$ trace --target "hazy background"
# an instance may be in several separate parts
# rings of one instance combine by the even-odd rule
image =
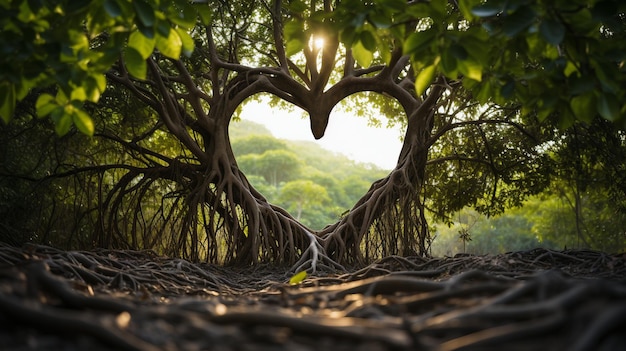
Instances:
[[[242,109],[241,118],[264,125],[278,139],[312,141],[328,150],[341,153],[355,161],[365,163],[372,163],[383,169],[391,170],[395,167],[402,144],[400,139],[403,134],[399,127],[390,128],[369,126],[366,118],[354,116],[343,112],[332,112],[329,124],[323,139],[315,140],[311,132],[309,119],[304,116],[301,110],[287,111],[271,107],[262,100],[248,102]]]

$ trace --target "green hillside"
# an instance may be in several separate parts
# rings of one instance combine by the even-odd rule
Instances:
[[[271,202],[286,209],[294,216],[313,229],[320,229],[329,224],[334,222],[346,211],[350,209],[369,188],[372,182],[386,176],[388,172],[372,164],[366,164],[353,161],[346,156],[326,149],[312,142],[285,140],[274,138],[267,128],[260,124],[245,120],[241,120],[231,124],[230,133],[233,149],[238,163],[252,184]]]

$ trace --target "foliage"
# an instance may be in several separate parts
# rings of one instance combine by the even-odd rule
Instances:
[[[250,174],[255,174],[263,176],[266,182],[276,187],[281,183],[298,177],[298,171],[302,165],[297,155],[290,151],[277,149],[271,149],[259,154],[246,154],[239,158],[239,162],[241,169]]]
[[[438,223],[431,249],[434,256],[453,256],[459,253],[466,253],[479,255],[503,253],[513,251],[523,251],[539,247],[556,248],[555,244],[548,240],[541,241],[533,230],[533,221],[538,218],[529,218],[530,213],[524,213],[517,210],[510,211],[506,213],[492,218],[488,218],[470,209],[463,209],[459,215],[459,221],[450,226]],[[463,240],[459,233],[469,235],[472,240]]]
[[[240,133],[241,129],[248,128],[245,126],[253,126],[255,129],[250,130],[245,137],[234,137],[232,140],[232,148],[235,155],[262,154],[267,151],[273,150],[284,149],[287,147],[286,143],[273,137],[268,130],[268,135],[258,135],[255,130],[257,128],[265,128],[261,124],[238,122],[233,124],[237,126],[234,128],[230,128],[230,132],[235,134]]]
[[[55,87],[54,91],[42,94],[37,101],[37,112],[40,117],[50,116],[54,122],[58,135],[65,135],[74,124],[81,132],[90,135],[94,133],[94,124],[84,107],[85,103],[97,103],[106,88],[105,74],[122,54],[128,74],[144,80],[147,72],[146,60],[156,48],[164,56],[177,59],[182,53],[189,56],[194,48],[194,42],[188,31],[195,26],[198,15],[206,23],[211,20],[210,9],[205,6],[193,6],[184,0],[170,0],[166,1],[144,0],[130,2],[113,0],[97,1],[58,1],[52,2],[17,0],[0,2],[0,22],[3,51],[0,60],[0,94],[2,98],[0,105],[0,116],[7,124],[13,116],[17,102],[22,101],[33,88]]]
[[[286,204],[288,210],[290,210],[294,213],[297,220],[301,219],[303,211],[306,208],[317,207],[330,202],[330,199],[324,187],[309,180],[297,180],[286,183],[282,188],[279,198],[279,202]]]
[[[345,44],[353,49],[358,62],[365,67],[369,67],[376,52],[384,62],[389,63],[388,47],[402,47],[404,53],[409,55],[416,73],[415,90],[419,95],[426,90],[438,73],[453,79],[463,76],[463,83],[480,103],[495,102],[502,105],[515,101],[521,104],[525,113],[536,112],[542,120],[552,115],[564,126],[571,125],[575,120],[590,122],[596,113],[609,120],[626,126],[626,106],[624,92],[626,63],[626,4],[618,0],[586,1],[587,0],[547,2],[542,1],[466,0],[451,3],[445,0],[435,0],[428,2],[409,2],[394,0],[362,1],[342,1],[333,15]],[[417,31],[410,31],[404,24],[411,21],[418,22]]]
[[[533,165],[541,164],[549,185],[542,186],[543,191],[539,195],[530,196],[528,200],[514,205],[521,207],[509,209],[505,213],[492,218],[483,217],[466,209],[461,210],[461,219],[448,229],[444,223],[438,223],[436,237],[432,247],[435,254],[451,254],[464,251],[455,233],[467,229],[473,241],[469,243],[467,252],[481,254],[527,249],[532,245],[553,248],[586,248],[611,252],[623,251],[626,246],[626,237],[623,229],[626,224],[626,214],[624,204],[624,166],[626,159],[626,136],[609,122],[597,117],[592,123],[580,123],[565,130],[552,129],[545,142],[538,145],[543,155],[540,159],[531,161]],[[459,189],[466,189],[468,182],[459,183]],[[451,221],[457,219],[453,215],[446,218]],[[518,154],[515,159],[523,160]],[[468,141],[462,145],[473,144]]]

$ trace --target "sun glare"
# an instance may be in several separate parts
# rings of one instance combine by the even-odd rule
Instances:
[[[313,49],[321,50],[324,46],[324,42],[325,42],[323,37],[317,37],[313,36],[311,39]]]

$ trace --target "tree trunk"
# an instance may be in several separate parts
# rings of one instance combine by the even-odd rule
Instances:
[[[425,218],[424,205],[421,194],[424,182],[429,147],[432,143],[433,120],[438,99],[445,89],[439,87],[434,87],[427,98],[409,117],[403,145],[395,169],[385,178],[374,183],[369,190],[346,215],[338,223],[323,230],[324,246],[329,256],[340,263],[353,264],[364,264],[375,259],[391,255],[426,255],[429,236],[428,225]]]

